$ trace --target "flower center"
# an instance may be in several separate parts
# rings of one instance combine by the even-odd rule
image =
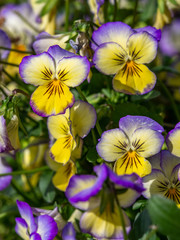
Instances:
[[[49,94],[48,99],[53,95],[57,95],[55,94],[59,95],[60,98],[61,94],[64,94],[63,85],[63,83],[59,80],[55,79],[51,81],[47,84],[47,89],[45,93],[42,95],[48,94],[48,96]]]

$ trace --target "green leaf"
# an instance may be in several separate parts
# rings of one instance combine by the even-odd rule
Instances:
[[[146,208],[145,210],[140,213],[137,217],[134,222],[134,224],[129,236],[130,240],[139,240],[144,234],[150,230],[150,226],[152,225],[152,221],[151,220],[148,212]]]
[[[145,199],[141,200],[137,200],[132,207],[133,210],[138,210],[136,209],[144,208],[146,206],[147,200],[143,200]]]
[[[55,194],[55,189],[51,181],[53,173],[52,171],[46,171],[41,175],[39,183],[39,188],[41,193],[43,197],[46,202],[50,203],[54,200],[56,193]]]
[[[169,0],[171,3],[178,6],[179,5],[176,0]]]
[[[165,10],[165,0],[158,0],[158,6],[161,13],[163,14]]]
[[[139,101],[150,100],[156,98],[160,96],[160,92],[156,90],[153,90],[148,93],[141,96],[142,95],[133,95],[131,96],[131,100],[135,102],[135,101]]]
[[[98,156],[98,154],[96,150],[96,147],[93,147],[89,149],[86,157],[87,158],[87,162],[88,161],[91,163],[96,163]]]
[[[179,240],[180,236],[180,229],[179,225],[180,213],[180,209],[177,208],[176,203],[172,201],[161,196],[153,196],[148,202],[147,208],[153,223],[157,225],[157,228],[159,232],[163,234],[168,236],[169,240]]]
[[[112,114],[112,121],[115,121],[113,122],[118,123],[120,118],[125,116],[128,115],[133,115],[146,116],[151,118],[158,122],[158,123],[162,125],[163,123],[162,117],[159,115],[153,112],[148,110],[146,107],[139,104],[131,103],[124,103],[116,105],[114,110]]]
[[[157,0],[149,0],[142,11],[142,14],[140,15],[141,21],[147,21],[147,20],[152,18],[156,12],[157,8]]]
[[[50,12],[53,8],[58,2],[58,0],[49,0],[51,1],[47,1],[42,10],[40,15],[41,17],[45,15]]]

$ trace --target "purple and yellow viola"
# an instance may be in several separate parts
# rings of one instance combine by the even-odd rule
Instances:
[[[17,204],[21,217],[16,218],[16,223],[15,230],[18,235],[25,240],[53,240],[57,234],[58,232],[58,228],[56,223],[54,219],[48,215],[47,214],[36,217],[33,216],[33,212],[30,206],[26,202],[18,201],[17,199]]]
[[[140,29],[133,29],[125,23],[119,22],[110,22],[102,25],[100,28],[93,32],[92,36],[93,42],[92,47],[95,51],[93,59],[96,68],[101,72],[107,75],[115,75],[113,79],[113,86],[114,90],[125,93],[130,94],[144,94],[152,90],[156,82],[156,75],[152,72],[143,64],[147,64],[151,62],[155,59],[157,51],[158,42],[160,38],[160,31],[152,27],[147,27]]]
[[[87,77],[90,69],[90,65],[86,57],[78,56],[63,49],[56,45],[49,48],[47,52],[33,56],[24,57],[19,67],[19,71],[21,76],[25,83],[32,84],[38,87],[31,96],[30,104],[34,112],[44,117],[64,113],[67,108],[72,106],[74,102],[74,97],[69,88],[71,87],[75,87],[81,84]]]
[[[174,155],[178,157],[180,157],[180,122],[176,124],[174,129],[173,129],[167,134],[166,141],[167,146],[169,151]]]
[[[164,131],[163,127],[153,120],[147,117],[141,116],[132,116],[128,115],[120,119],[119,124],[119,128],[113,129],[106,131],[102,134],[101,138],[96,148],[98,153],[105,161],[110,162],[115,162],[114,171],[119,175],[135,173],[142,177],[150,173],[151,171],[151,164],[146,158],[154,155],[160,151],[164,142],[164,138],[161,133]]]
[[[146,189],[143,194],[146,198],[150,198],[152,195],[159,194],[172,200],[176,202],[176,203],[180,208],[180,171],[179,173],[180,165],[180,157],[173,156],[169,151],[165,150],[150,159],[150,161],[152,165],[152,173],[146,176],[142,179],[144,188]]]
[[[85,211],[80,218],[80,227],[83,232],[88,233],[98,239],[104,238],[113,239],[123,239],[123,232],[122,221],[118,207],[117,200],[120,205],[125,208],[132,205],[141,194],[144,189],[142,186],[141,180],[139,176],[135,174],[123,176],[117,176],[107,165],[103,164],[95,167],[94,168],[96,175],[74,175],[71,179],[66,191],[66,196],[69,201],[74,207],[79,209]],[[122,214],[124,221],[125,229],[127,233],[131,230],[130,221],[124,210],[122,210]],[[117,198],[115,201],[115,196],[117,193]]]

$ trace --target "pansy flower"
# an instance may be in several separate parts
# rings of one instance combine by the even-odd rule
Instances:
[[[21,217],[22,218],[16,218],[16,223],[15,230],[17,234],[25,240],[53,240],[55,236],[56,236],[58,232],[58,228],[56,223],[53,218],[48,215],[41,215],[37,217],[34,217],[33,214],[31,207],[26,202],[18,201],[17,199],[17,204]]]
[[[75,175],[71,178],[70,182],[66,191],[66,196],[71,204],[75,207],[85,211],[82,215],[80,219],[80,227],[83,232],[88,233],[97,238],[119,239],[123,239],[123,235],[122,224],[120,215],[117,204],[113,195],[116,194],[121,207],[127,207],[133,204],[133,203],[140,195],[143,190],[141,179],[135,174],[123,176],[118,176],[108,167],[104,164],[94,167],[94,170],[97,176],[91,175]],[[123,211],[123,216],[127,233],[130,231],[130,222],[125,212]],[[115,194],[113,191],[117,191]]]
[[[128,115],[128,116],[121,118],[119,122],[119,128],[106,131],[103,133],[99,142],[97,145],[97,152],[105,161],[110,162],[114,162],[115,160],[114,171],[119,175],[137,173],[140,177],[147,175],[151,172],[151,164],[146,158],[154,155],[160,151],[164,141],[164,138],[161,133],[164,131],[163,127],[153,120],[147,117],[141,116],[132,116]]]
[[[146,189],[143,194],[146,198],[150,198],[151,196],[156,194],[160,194],[176,202],[176,204],[180,206],[180,180],[179,176],[180,162],[180,158],[173,155],[172,155],[169,151],[165,150],[150,159],[152,166],[152,170],[151,174],[148,175],[143,178],[143,185]]]
[[[39,87],[33,92],[31,97],[30,104],[34,112],[40,115],[45,117],[62,113],[64,113],[67,108],[73,105],[74,97],[69,88],[70,87],[75,87],[79,85],[86,79],[90,69],[90,65],[86,57],[78,56],[63,49],[56,45],[49,48],[47,52],[34,56],[30,56],[24,57],[19,67],[20,74],[23,80],[27,83],[32,84]]]
[[[144,94],[152,90],[156,82],[156,78],[155,74],[148,69],[144,64],[150,63],[156,57],[158,41],[154,35],[152,34],[154,31],[149,32],[148,28],[140,30],[135,31],[129,26],[124,23],[120,22],[112,22],[103,24],[100,28],[93,32],[92,38],[93,42],[92,47],[95,51],[93,59],[96,68],[103,73],[109,75],[115,75],[113,79],[113,87],[116,91],[123,92],[129,94]]]
[[[71,108],[66,110],[65,114],[63,114],[56,116],[52,116],[48,118],[48,129],[50,134],[51,142],[54,142],[51,144],[50,153],[51,157],[57,162],[53,164],[47,156],[47,160],[53,170],[56,170],[56,174],[53,178],[53,182],[56,187],[64,192],[66,188],[72,175],[74,175],[76,171],[75,160],[81,157],[82,147],[82,143],[83,145],[82,139],[87,136],[90,130],[95,126],[96,120],[96,112],[93,106],[86,102],[78,100],[74,104]]]
[[[176,124],[175,128],[168,133],[166,139],[167,146],[169,151],[174,155],[178,157],[180,157],[180,122]]]

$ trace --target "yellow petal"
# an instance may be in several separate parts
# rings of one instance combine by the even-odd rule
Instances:
[[[50,153],[54,160],[60,163],[66,164],[69,160],[71,155],[71,153],[75,145],[74,139],[73,139],[72,135],[68,135],[65,137],[59,138],[53,145],[50,150]]]
[[[132,34],[130,38],[129,39],[128,44],[129,50],[129,54],[132,58],[132,60],[139,64],[149,63],[155,58],[157,51],[157,40],[149,34],[145,32],[141,32],[141,33]]]
[[[66,108],[70,107],[73,103],[74,98],[68,87],[63,83],[58,80],[52,80],[52,81],[45,85],[41,86],[38,87],[34,92],[31,97],[31,101],[30,103],[33,110],[33,111],[39,115],[44,116],[56,115],[62,113],[64,113]]]
[[[127,52],[118,44],[116,43],[104,43],[97,49],[94,55],[93,62],[94,62],[97,69],[105,74],[109,75],[111,74],[115,74],[124,66],[125,62],[125,57],[127,56]]]
[[[19,67],[19,72],[21,76],[26,83],[28,83],[32,84],[36,86],[45,84],[52,79],[55,72],[55,69],[54,62],[51,56],[47,53],[42,53],[42,54],[35,56],[30,56],[23,58],[23,59]]]
[[[55,187],[62,191],[66,191],[66,189],[69,183],[70,179],[76,172],[76,167],[73,161],[70,160],[67,164],[63,165],[60,166],[57,171],[52,180],[53,183]]]
[[[58,78],[68,86],[71,87],[75,87],[81,84],[87,77],[89,73],[90,67],[89,63],[86,57],[75,56],[75,57],[64,58],[61,60],[59,62],[57,66],[56,73],[57,71]]]
[[[89,232],[94,236],[99,239],[105,237],[103,238],[114,239],[112,238],[118,239],[122,239],[123,235],[122,223],[121,222],[118,208],[114,203],[114,211],[112,211],[110,206],[108,204],[106,207],[103,213],[100,213],[99,208],[99,207],[92,210],[84,213],[81,218],[80,224],[81,228],[87,232]],[[130,226],[130,223],[128,217],[123,211],[123,215],[125,223],[126,230],[129,230]]]
[[[128,139],[122,130],[118,129],[114,129],[104,132],[99,143],[98,142],[96,149],[97,147],[98,154],[105,160],[109,162],[112,162],[118,159],[119,159],[119,157],[123,156],[126,151],[126,147],[127,148],[129,144]]]
[[[83,138],[89,133],[90,129],[94,127],[96,120],[96,112],[93,106],[89,104],[86,102],[80,101],[76,101],[72,107],[70,111],[70,119],[72,123],[72,128],[73,136],[79,135],[78,136],[82,138]]]
[[[180,157],[180,128],[175,128],[175,129],[171,131],[168,135],[167,142],[168,148],[171,153],[179,157]]]
[[[117,73],[113,80],[113,87],[116,91],[128,93],[126,94],[144,94],[150,91],[154,86],[156,82],[156,75],[148,69],[145,65],[139,64],[137,64],[132,61],[126,64],[124,68]]]
[[[68,120],[69,119],[65,117],[64,114],[60,114],[62,115],[52,116],[51,115],[48,119],[47,123],[48,127],[48,129],[51,135],[56,139],[58,139],[67,135],[68,134],[70,134],[70,125]]]
[[[134,151],[132,152],[128,152],[122,157],[117,160],[114,167],[114,171],[119,175],[130,174],[135,173],[142,177],[149,174],[151,171],[151,164],[144,158],[140,156]]]

